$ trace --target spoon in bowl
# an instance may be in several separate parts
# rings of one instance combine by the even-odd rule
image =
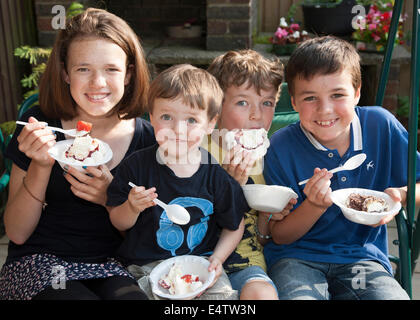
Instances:
[[[361,153],[354,156],[348,159],[343,165],[328,171],[331,173],[335,173],[341,171],[347,170],[351,170],[355,169],[361,165],[366,159],[366,157],[367,157],[365,153]],[[308,179],[301,181],[297,184],[301,185],[305,184],[310,180]]]
[[[83,131],[78,131],[75,129],[64,129],[56,127],[50,126],[49,127],[47,123],[45,124],[48,126],[44,127],[54,131],[61,132],[69,136],[73,137],[87,135],[85,134],[89,132]],[[26,126],[25,125],[29,124],[28,122],[20,121],[16,121],[16,124],[22,125]]]
[[[180,205],[176,204],[171,204],[169,205],[163,202],[156,198],[156,199],[152,200],[158,205],[165,210],[168,217],[171,221],[175,223],[180,225],[184,225],[186,224],[190,221],[190,217],[189,213],[185,208]],[[131,182],[127,183],[132,187],[136,187],[137,186],[133,183]]]

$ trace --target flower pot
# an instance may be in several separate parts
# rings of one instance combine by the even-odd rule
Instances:
[[[279,56],[289,55],[293,52],[297,45],[298,44],[286,44],[282,45],[278,44],[273,44],[273,53]]]
[[[374,43],[365,42],[361,41],[355,41],[354,44],[357,50],[365,52],[382,53],[384,52],[384,47],[382,46],[378,46]]]
[[[318,35],[350,36],[354,30],[352,27],[352,20],[356,16],[352,14],[352,8],[357,4],[355,0],[343,0],[342,2],[336,5],[321,5],[307,4],[303,3],[302,5],[305,27],[305,29]],[[366,14],[368,11],[369,5],[367,7]]]

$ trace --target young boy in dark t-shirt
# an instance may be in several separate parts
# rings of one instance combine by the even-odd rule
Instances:
[[[113,225],[121,231],[126,231],[126,237],[118,253],[124,264],[142,266],[175,256],[187,254],[209,256],[209,271],[216,270],[216,280],[223,274],[222,264],[234,250],[241,239],[244,229],[243,221],[244,213],[249,209],[240,186],[200,145],[203,139],[214,129],[221,106],[223,94],[215,78],[206,71],[189,65],[178,65],[165,70],[153,81],[150,91],[149,109],[151,122],[159,144],[137,152],[128,158],[117,172],[108,190],[108,208]],[[164,210],[154,205],[153,199],[158,198],[167,204],[178,204],[188,209],[191,219],[187,225],[178,225],[169,220]],[[130,190],[129,180],[138,186]]]

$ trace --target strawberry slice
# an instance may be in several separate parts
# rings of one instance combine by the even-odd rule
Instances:
[[[79,131],[83,131],[90,132],[92,127],[92,124],[88,122],[82,121],[78,121],[77,124],[76,130]]]
[[[181,277],[181,279],[182,279],[187,283],[192,283],[193,279],[192,281],[192,276],[189,274],[187,274]]]
[[[158,282],[159,285],[165,289],[169,289],[171,286],[167,283],[166,282],[166,281],[162,279],[161,278]]]

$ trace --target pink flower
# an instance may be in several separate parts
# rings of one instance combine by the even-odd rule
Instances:
[[[372,36],[375,42],[379,42],[377,41],[381,40],[381,37],[374,33],[372,33]]]
[[[288,33],[287,30],[283,29],[279,27],[275,33],[275,35],[276,37],[282,39],[280,38],[287,37]]]
[[[294,23],[290,25],[290,28],[295,31],[299,30],[300,28],[299,24],[295,23]]]
[[[369,43],[374,43],[377,48],[383,48],[387,42],[389,29],[392,16],[392,0],[383,0],[385,1],[380,1],[381,5],[371,5],[368,13],[366,16],[366,23],[365,28],[361,27],[354,31],[352,37],[354,40]],[[398,28],[398,33],[396,43],[404,36],[403,29],[403,23],[406,19],[406,15],[402,15],[399,21]]]

